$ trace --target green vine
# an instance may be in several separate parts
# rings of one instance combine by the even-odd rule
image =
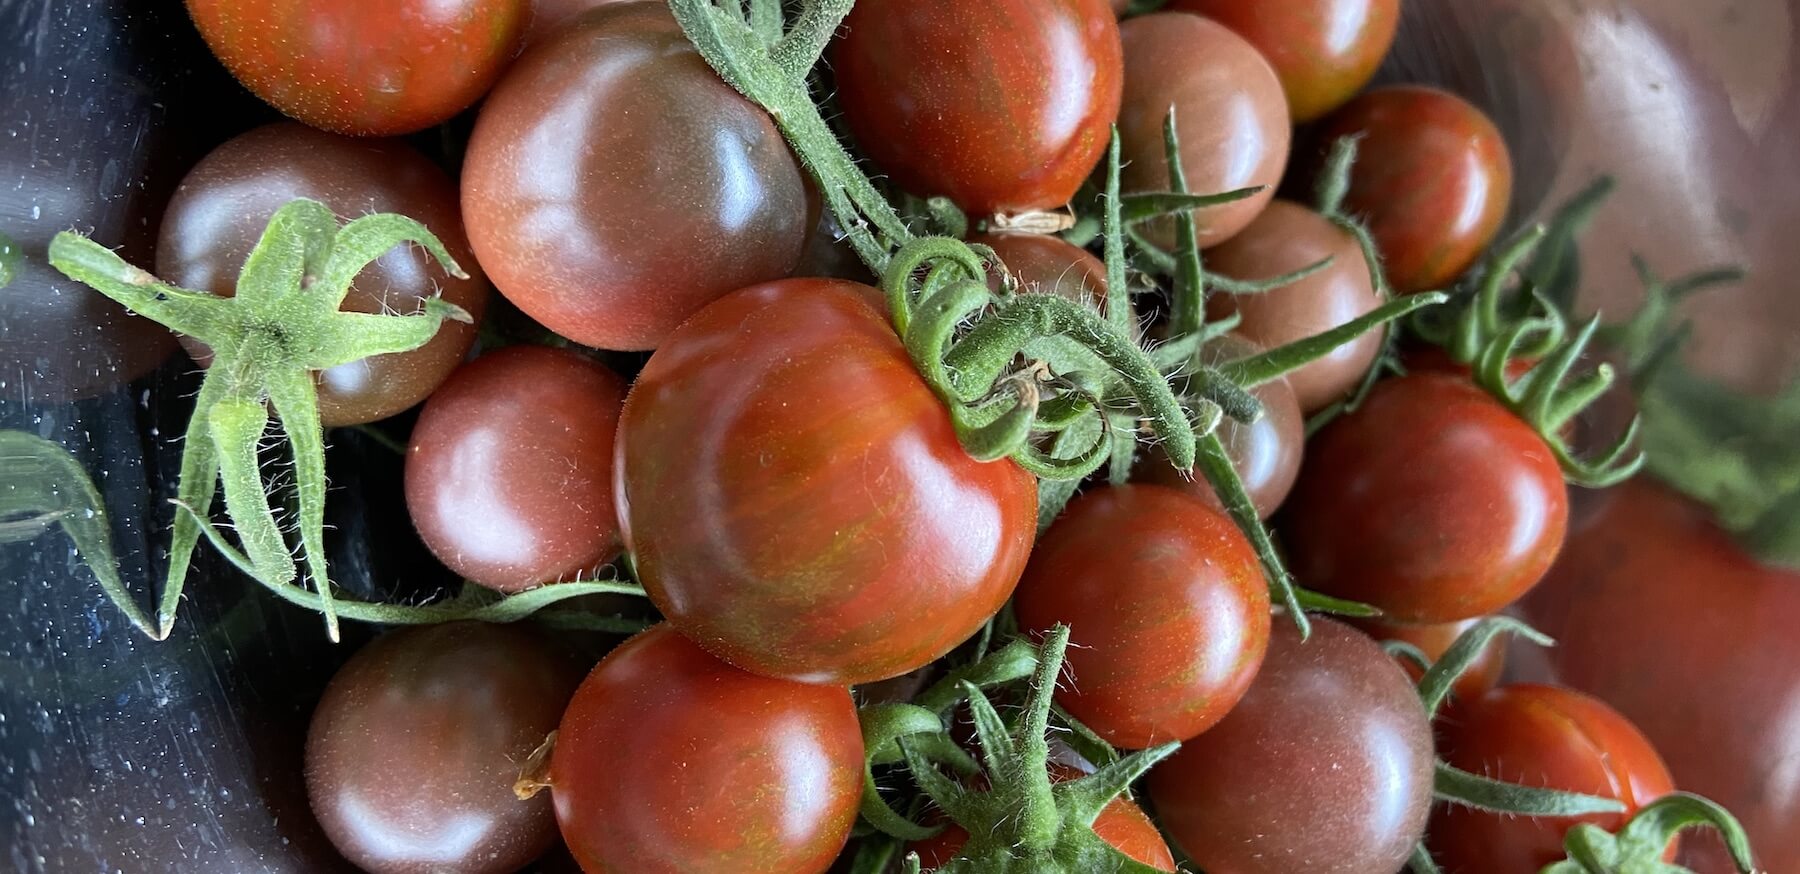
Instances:
[[[1686,829],[1711,827],[1716,830],[1724,840],[1736,868],[1742,874],[1753,874],[1755,868],[1748,836],[1736,819],[1722,806],[1701,796],[1678,792],[1658,799],[1645,806],[1615,835],[1589,823],[1576,824],[1565,836],[1564,844],[1568,857],[1544,868],[1541,874],[1693,874],[1689,869],[1663,861],[1663,856],[1680,832]]]

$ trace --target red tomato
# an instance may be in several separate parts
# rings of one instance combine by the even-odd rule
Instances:
[[[444,564],[469,580],[507,593],[588,573],[616,558],[623,546],[612,498],[614,435],[626,391],[625,381],[606,368],[572,351],[538,347],[509,347],[490,353],[459,369],[427,402],[412,433],[405,470],[408,509],[423,541]]]
[[[341,308],[366,313],[419,311],[423,300],[437,294],[468,311],[479,323],[489,296],[465,236],[454,183],[426,157],[399,140],[358,140],[317,131],[292,122],[253,129],[219,146],[186,175],[162,219],[156,256],[157,275],[179,286],[226,296],[234,293],[238,275],[274,213],[295,197],[318,199],[340,216],[351,217],[380,212],[398,213],[425,223],[472,278],[461,280],[448,276],[418,247],[398,246],[360,272]],[[364,423],[389,417],[420,403],[462,362],[476,337],[477,326],[446,320],[432,340],[418,350],[369,358],[316,373],[321,421],[328,427]],[[206,345],[185,337],[184,345],[202,364],[211,360]]]
[[[1454,767],[1502,780],[1618,799],[1627,805],[1627,813],[1559,818],[1535,818],[1497,814],[1448,804],[1431,824],[1433,853],[1448,874],[1532,874],[1565,857],[1563,835],[1575,824],[1586,821],[1613,832],[1644,805],[1675,790],[1671,776],[1649,741],[1626,719],[1597,699],[1560,687],[1515,684],[1495,690],[1480,698],[1461,702],[1455,720],[1447,720],[1442,730],[1445,757]]]
[[[582,15],[520,58],[482,107],[463,166],[463,204],[475,253],[499,290],[520,309],[552,330],[585,345],[622,350],[649,350],[704,304],[744,285],[786,276],[798,263],[812,225],[810,194],[803,172],[768,115],[722,82],[684,36],[664,4],[615,3]]]
[[[1254,678],[1268,644],[1270,621],[1268,589],[1256,554],[1230,519],[1189,495],[1162,486],[1140,485],[1098,489],[1075,499],[1035,549],[1013,603],[1021,630],[1040,635],[1059,623],[1071,627],[1065,668],[1070,681],[1057,690],[1057,702],[1113,746],[1134,749],[1191,738],[1212,727],[1239,701]]]
[[[262,0],[187,0],[188,11],[213,52],[247,88],[282,112],[315,127],[350,135],[395,135],[413,132],[443,122],[474,103],[487,91],[516,52],[530,12],[528,0]]]
[[[1446,623],[1497,612],[1521,596],[1544,576],[1564,538],[1568,514],[1567,491],[1557,459],[1533,429],[1479,388],[1458,377],[1424,372],[1378,383],[1360,409],[1334,420],[1310,441],[1306,463],[1281,523],[1296,580],[1328,594],[1374,604],[1395,622]]]
[[[596,7],[627,0],[535,0],[530,23],[525,35],[525,42],[528,46],[544,40],[562,29],[584,12]]]
[[[1401,641],[1415,646],[1432,662],[1439,660],[1462,634],[1486,617],[1478,617],[1455,622],[1420,625],[1412,625],[1364,620],[1353,623],[1379,641]],[[1506,642],[1504,636],[1497,636],[1481,652],[1477,659],[1453,685],[1452,694],[1458,701],[1475,700],[1497,686],[1505,668]],[[1412,659],[1400,658],[1399,662],[1416,683],[1425,673]]]
[[[563,837],[585,871],[642,874],[740,874],[750,872],[824,873],[847,841],[859,807],[863,746],[856,710],[847,689],[803,684],[748,674],[717,660],[663,624],[631,639],[609,654],[580,686],[563,717],[549,769],[556,815]]]
[[[1035,530],[1035,479],[1011,462],[977,463],[959,445],[946,409],[918,375],[869,287],[841,280],[789,280],[743,289],[709,306],[683,325],[648,362],[628,397],[618,436],[617,499],[627,543],[648,593],[672,624],[713,653],[748,671],[815,682],[860,683],[895,676],[929,663],[971,635],[1007,600],[1025,565]]]
[[[1206,871],[1236,874],[1294,874],[1299,871],[1344,874],[1395,874],[1423,835],[1431,799],[1434,765],[1431,728],[1413,685],[1372,639],[1331,619],[1314,618],[1312,638],[1303,642],[1291,620],[1275,622],[1263,667],[1243,700],[1215,728],[1189,741],[1148,775],[1149,794],[1166,832],[1195,864]]]
[[[1363,134],[1344,210],[1366,220],[1384,261],[1388,278],[1396,290],[1405,293],[1445,287],[1459,277],[1484,251],[1500,229],[1511,198],[1513,172],[1507,145],[1493,122],[1477,108],[1457,96],[1422,86],[1396,86],[1373,90],[1351,102],[1325,122],[1318,136],[1326,144],[1346,135]]]
[[[1184,174],[1189,192],[1216,193],[1252,186],[1266,186],[1264,191],[1248,199],[1195,211],[1201,246],[1217,245],[1241,231],[1268,205],[1283,175],[1291,144],[1289,113],[1277,74],[1253,46],[1220,24],[1193,15],[1160,13],[1131,18],[1121,26],[1126,61],[1124,94],[1118,119],[1124,168],[1121,181],[1125,191],[1165,191],[1170,187],[1163,126],[1172,106],[1177,112]],[[1153,224],[1152,236],[1165,245],[1173,242],[1172,222]]]
[[[1173,872],[1177,870],[1171,851],[1154,824],[1139,806],[1126,797],[1120,796],[1103,808],[1091,826],[1097,836],[1131,859],[1160,871]],[[936,836],[910,844],[906,849],[919,854],[923,870],[930,871],[954,861],[968,841],[969,835],[962,827],[951,824]],[[1078,777],[1080,772],[1068,767],[1052,764],[1053,780],[1060,782]]]
[[[1399,22],[1399,0],[1173,0],[1168,9],[1207,16],[1234,30],[1262,52],[1279,76],[1295,122],[1311,121],[1340,106],[1370,81],[1393,43]]]
[[[1528,619],[1560,642],[1547,652],[1557,680],[1600,697],[1637,725],[1663,755],[1681,788],[1710,797],[1731,809],[1747,828],[1763,868],[1770,871],[1800,871],[1800,779],[1795,778],[1800,749],[1795,713],[1800,713],[1800,637],[1793,632],[1800,609],[1800,573],[1759,565],[1718,528],[1705,508],[1643,476],[1593,497],[1596,505],[1577,517],[1566,548],[1543,585],[1524,604]],[[1733,870],[1724,864],[1701,870]],[[1690,838],[1690,846],[1712,843]]]
[[[1408,372],[1432,372],[1449,374],[1470,378],[1474,374],[1471,365],[1454,360],[1443,348],[1433,345],[1416,345],[1405,348],[1402,354],[1402,361]],[[1521,377],[1536,365],[1537,361],[1526,359],[1512,359],[1507,362],[1506,373],[1509,380],[1515,380]]]
[[[969,213],[982,216],[1059,208],[1070,200],[1104,152],[1120,100],[1122,69],[1118,24],[1106,0],[862,0],[853,7],[832,57],[840,106],[856,140],[870,158],[904,188],[922,196],[946,195]]]

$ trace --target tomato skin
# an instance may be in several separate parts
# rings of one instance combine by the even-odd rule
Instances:
[[[1371,638],[1333,620],[1314,617],[1312,639],[1302,642],[1292,621],[1276,621],[1263,667],[1242,702],[1213,729],[1191,740],[1148,774],[1148,791],[1166,833],[1200,869],[1237,874],[1288,874],[1301,871],[1340,874],[1391,874],[1400,869],[1424,831],[1431,798],[1434,764],[1431,728],[1412,683]]]
[[[1035,479],[1011,462],[977,463],[959,445],[947,412],[917,373],[884,315],[876,289],[843,280],[795,279],[753,286],[717,301],[683,325],[645,366],[627,400],[617,440],[616,494],[625,536],[649,595],[673,625],[715,654],[748,671],[811,682],[851,684],[897,676],[938,658],[970,635],[1006,601],[1023,570],[1035,531]]]
[[[1568,491],[1553,453],[1528,425],[1464,378],[1423,372],[1378,383],[1359,410],[1334,420],[1310,440],[1306,464],[1280,522],[1298,582],[1336,596],[1373,603],[1392,621],[1411,623],[1449,622],[1494,613],[1514,602],[1542,578],[1563,542],[1568,518]]]
[[[320,129],[356,136],[392,136],[421,130],[449,119],[484,95],[516,52],[531,11],[528,0],[269,0],[249,4],[233,0],[187,0],[187,9],[212,51],[243,85],[286,115]]]
[[[1053,236],[1025,233],[984,233],[971,235],[967,242],[989,246],[1025,291],[1052,293],[1069,300],[1105,308],[1107,288],[1105,263],[1088,251]],[[997,276],[989,283],[998,288]]]
[[[459,365],[474,342],[489,294],[464,232],[454,183],[430,160],[400,140],[355,140],[285,121],[254,129],[220,145],[186,175],[163,217],[156,255],[157,275],[175,285],[220,295],[233,295],[238,275],[275,211],[297,196],[319,200],[343,218],[379,212],[400,213],[424,223],[472,278],[463,281],[446,275],[432,258],[416,247],[397,247],[359,274],[341,308],[358,312],[419,312],[425,299],[438,294],[469,312],[477,324],[446,321],[428,344],[411,352],[378,356],[317,373],[320,417],[327,427],[366,423],[391,416],[419,403]],[[212,357],[205,345],[185,337],[182,345],[204,365]]]
[[[1131,859],[1160,871],[1173,872],[1177,870],[1168,846],[1155,825],[1138,805],[1122,795],[1103,808],[1093,823],[1093,829],[1100,838]],[[954,861],[968,841],[968,832],[951,823],[935,837],[909,844],[907,850],[919,853],[923,871],[930,871]]]
[[[1445,722],[1442,734],[1447,762],[1468,771],[1513,782],[1615,798],[1627,804],[1627,813],[1550,819],[1495,814],[1454,805],[1446,806],[1431,824],[1431,845],[1446,874],[1531,874],[1565,857],[1561,838],[1575,823],[1588,822],[1614,832],[1638,809],[1676,788],[1666,766],[1648,741],[1630,722],[1599,700],[1571,690],[1550,686],[1523,684],[1503,687],[1459,706],[1458,719]]]
[[[1075,498],[1039,544],[1013,598],[1021,630],[1041,635],[1058,623],[1070,625],[1070,642],[1065,668],[1071,680],[1057,691],[1057,702],[1113,746],[1134,749],[1191,738],[1213,726],[1238,702],[1254,678],[1268,644],[1270,621],[1268,589],[1255,553],[1230,519],[1192,496],[1163,486],[1132,485],[1098,489]]]
[[[1330,266],[1298,282],[1265,293],[1239,296],[1220,294],[1208,301],[1215,318],[1238,312],[1243,320],[1235,331],[1266,348],[1274,348],[1332,329],[1370,312],[1381,305],[1360,246],[1352,236],[1315,211],[1287,200],[1276,200],[1232,240],[1207,253],[1206,267],[1216,273],[1245,280],[1261,280],[1296,271],[1330,257]],[[1359,384],[1381,350],[1386,329],[1369,332],[1288,375],[1302,409],[1310,414],[1344,397]]]
[[[614,436],[627,384],[615,373],[571,350],[521,346],[490,352],[458,370],[428,401],[413,430],[405,468],[408,509],[423,540],[440,560],[463,577],[499,591],[515,592],[541,584],[588,574],[617,556],[623,547],[612,497]]]
[[[1401,641],[1415,646],[1433,663],[1440,660],[1461,635],[1486,617],[1478,617],[1454,622],[1418,625],[1361,620],[1353,624],[1379,641]],[[1504,636],[1496,636],[1481,652],[1465,673],[1453,683],[1452,694],[1456,701],[1475,700],[1495,688],[1499,683],[1505,667],[1506,643]],[[1416,683],[1425,673],[1412,659],[1396,658]]]
[[[859,809],[863,745],[855,707],[847,689],[797,683],[751,675],[715,659],[664,623],[633,638],[608,655],[581,684],[562,719],[550,771],[557,822],[571,851],[589,874],[695,874],[752,872],[822,874],[844,846]]]
[[[529,25],[523,41],[528,46],[538,43],[558,32],[587,10],[612,3],[627,2],[631,0],[535,0]]]
[[[862,150],[901,186],[921,196],[945,195],[973,216],[987,216],[1057,208],[1066,205],[1103,155],[1119,105],[1123,67],[1116,17],[1105,0],[861,0],[850,12],[831,58],[844,117]]]
[[[544,853],[555,840],[555,824],[548,798],[519,802],[512,789],[520,764],[556,725],[581,676],[577,664],[522,627],[464,622],[391,631],[357,652],[333,678],[313,715],[306,750],[306,780],[312,808],[335,846],[362,870],[382,874],[452,870],[474,874],[510,874]]]
[[[1261,51],[1279,76],[1295,123],[1315,120],[1346,102],[1371,79],[1394,42],[1399,22],[1400,0],[1174,0],[1167,9],[1206,16],[1232,29]]]
[[[1129,19],[1120,26],[1125,50],[1125,89],[1118,120],[1124,166],[1121,180],[1124,191],[1167,191],[1169,184],[1164,132],[1165,119],[1173,104],[1177,112],[1184,175],[1191,193],[1218,193],[1250,186],[1267,186],[1252,198],[1195,211],[1201,247],[1220,244],[1245,228],[1271,201],[1285,169],[1292,139],[1287,106],[1275,71],[1254,47],[1219,23],[1182,13],[1156,13]],[[1173,222],[1162,221],[1149,226],[1152,238],[1165,246],[1173,243]]]
[[[1363,134],[1344,209],[1366,220],[1394,289],[1406,293],[1446,287],[1474,263],[1500,230],[1511,199],[1513,171],[1508,147],[1494,123],[1477,108],[1455,95],[1423,86],[1394,86],[1369,91],[1327,119],[1318,134],[1321,145],[1351,134]]]
[[[501,293],[544,326],[581,344],[616,350],[648,350],[704,304],[744,285],[786,276],[798,264],[813,222],[811,196],[802,170],[768,115],[721,81],[684,37],[665,5],[616,2],[583,14],[520,58],[484,104],[468,147],[463,173],[463,204],[476,254]]]

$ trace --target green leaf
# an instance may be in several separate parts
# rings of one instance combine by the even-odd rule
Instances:
[[[1603,813],[1625,812],[1625,805],[1615,799],[1510,783],[1470,773],[1439,761],[1436,767],[1434,792],[1438,799],[1490,812],[1543,817],[1567,817]]]

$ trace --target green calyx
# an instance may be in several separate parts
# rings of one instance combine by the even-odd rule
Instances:
[[[1541,874],[1693,874],[1689,869],[1663,861],[1663,856],[1680,832],[1686,829],[1711,827],[1721,835],[1739,872],[1750,874],[1756,871],[1748,838],[1741,825],[1725,808],[1702,796],[1678,792],[1661,798],[1640,809],[1616,835],[1591,824],[1578,824],[1565,835],[1564,846],[1568,858],[1545,867]]]

